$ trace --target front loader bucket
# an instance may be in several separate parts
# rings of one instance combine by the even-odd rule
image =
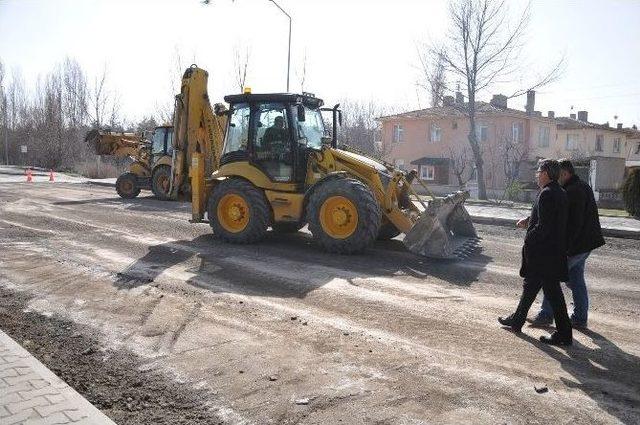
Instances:
[[[463,204],[469,196],[468,192],[459,191],[443,198],[437,198],[429,202],[426,210],[421,213],[420,218],[406,235],[404,239],[405,246],[412,252],[419,255],[435,258],[452,259],[463,259],[472,253],[478,245],[479,239],[470,217]]]

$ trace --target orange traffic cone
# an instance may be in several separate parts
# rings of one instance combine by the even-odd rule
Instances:
[[[26,177],[27,177],[26,181],[28,182],[32,182],[32,173],[31,169],[27,169],[26,172]]]
[[[49,181],[52,182],[54,182],[54,174],[52,169],[50,169]]]

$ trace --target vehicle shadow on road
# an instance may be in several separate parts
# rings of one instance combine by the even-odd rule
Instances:
[[[302,232],[294,234],[278,234],[270,232],[265,241],[252,245],[235,245],[216,240],[212,234],[201,235],[191,240],[181,240],[150,246],[147,253],[119,273],[115,283],[118,288],[125,289],[148,284],[156,280],[163,273],[191,285],[217,292],[231,292],[249,295],[303,298],[310,292],[336,279],[342,279],[357,286],[359,278],[410,276],[419,279],[433,277],[441,280],[443,285],[469,286],[476,281],[483,268],[491,259],[478,251],[471,259],[477,267],[462,267],[451,261],[435,260],[416,256],[406,251],[401,241],[393,240],[378,244],[372,249],[363,254],[349,256],[325,253],[314,244],[310,235]]]
[[[130,210],[152,212],[172,210],[179,211],[190,211],[192,207],[188,204],[179,202],[163,201],[156,198],[152,195],[127,199],[119,197],[107,197],[68,201],[58,201],[51,203],[54,205],[66,206],[77,205],[83,205],[96,204],[110,206],[121,205]]]
[[[596,348],[591,348],[582,344],[575,339],[573,346],[565,350],[559,350],[525,334],[518,334],[519,337],[535,346],[560,363],[561,367],[575,379],[560,378],[567,387],[580,390],[590,397],[605,411],[625,424],[637,424],[640,420],[640,357],[631,354],[624,351],[610,340],[595,331],[585,329],[583,330],[574,330],[574,333],[580,332],[591,339]]]

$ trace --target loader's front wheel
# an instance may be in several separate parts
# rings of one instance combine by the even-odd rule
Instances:
[[[171,167],[167,165],[160,165],[155,168],[152,177],[152,191],[156,198],[160,200],[169,200],[170,198],[169,193],[170,189],[171,175]]]
[[[208,202],[208,215],[210,224],[216,237],[231,243],[252,243],[263,239],[270,223],[270,209],[263,192],[247,181],[235,178],[228,178],[219,183],[213,190]]]
[[[355,179],[336,179],[321,184],[312,195],[307,208],[307,216],[309,220],[309,228],[315,240],[327,251],[336,253],[349,254],[361,252],[374,242],[378,234],[381,218],[380,208],[374,196],[367,186]]]
[[[137,183],[137,178],[135,174],[131,173],[125,173],[120,175],[116,181],[116,191],[120,197],[127,199],[135,198],[140,193],[140,189]]]

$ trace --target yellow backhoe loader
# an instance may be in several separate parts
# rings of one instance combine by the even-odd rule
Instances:
[[[141,134],[93,130],[87,133],[85,140],[93,149],[97,155],[108,155],[120,158],[130,157],[133,161],[129,167],[129,172],[120,175],[116,182],[116,191],[122,198],[134,198],[140,193],[141,189],[151,190],[158,199],[169,200],[169,193],[171,173],[173,128],[169,126],[160,126],[155,128],[150,141],[145,139]]]
[[[461,258],[470,253],[479,241],[476,232],[463,203],[469,194],[462,192],[425,201],[414,192],[411,183],[417,180],[417,172],[405,172],[361,154],[337,148],[337,132],[341,114],[338,108],[323,108],[323,101],[310,94],[242,94],[225,96],[229,109],[217,106],[212,114],[207,93],[207,72],[193,65],[183,74],[181,94],[176,97],[174,120],[175,129],[171,189],[171,197],[190,196],[192,204],[192,222],[208,222],[217,238],[233,243],[254,243],[265,237],[269,227],[278,232],[295,232],[307,224],[316,242],[327,251],[348,254],[363,251],[377,239],[390,239],[404,232],[404,243],[409,250],[420,255],[441,258]],[[321,111],[332,113],[333,128],[332,137],[327,137]]]

